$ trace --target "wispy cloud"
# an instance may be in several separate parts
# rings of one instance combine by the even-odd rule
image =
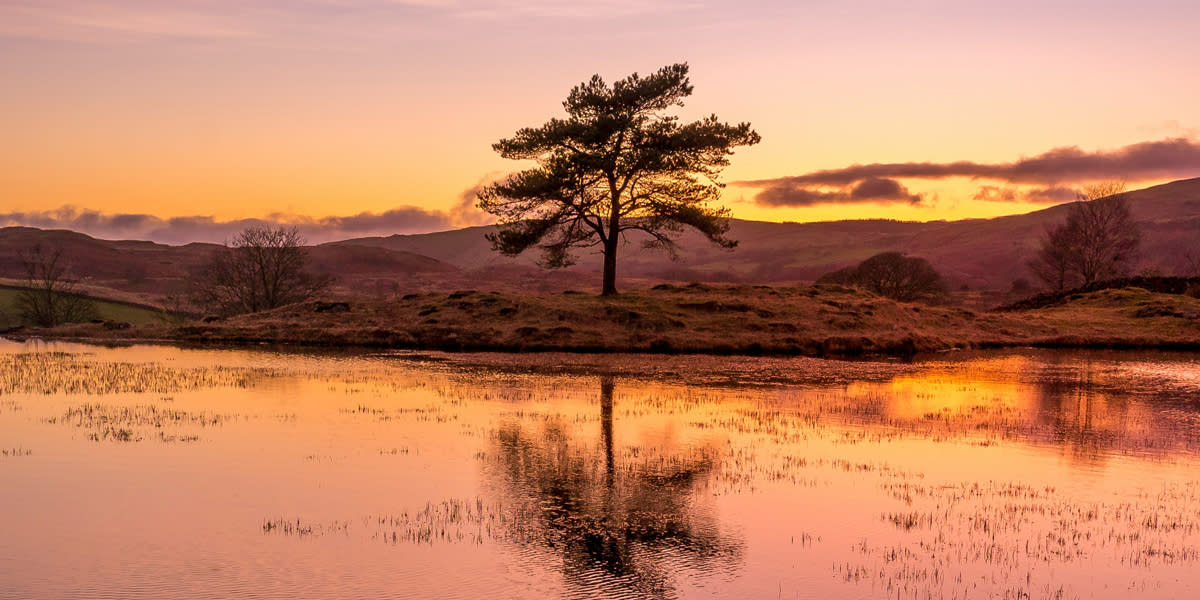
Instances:
[[[1007,163],[981,163],[972,161],[885,163],[854,165],[842,168],[816,171],[794,176],[737,182],[741,186],[761,188],[756,200],[759,204],[773,206],[794,206],[828,203],[877,201],[868,195],[856,195],[854,191],[871,182],[904,179],[938,180],[952,178],[982,179],[1010,184],[1042,186],[1031,190],[1021,191],[990,185],[981,187],[974,199],[1005,202],[1024,201],[1044,203],[1069,200],[1074,193],[1067,184],[1113,179],[1139,181],[1200,176],[1200,144],[1186,137],[1170,139],[1138,143],[1111,150],[1085,151],[1077,147],[1056,148],[1041,154]],[[829,192],[827,187],[841,187],[841,191]]]
[[[1080,190],[1066,186],[1059,186],[1037,187],[1026,189],[1013,186],[983,185],[978,188],[972,199],[977,201],[1010,203],[1019,202],[1034,204],[1059,204],[1075,200],[1080,197]]]
[[[129,2],[61,0],[16,0],[0,4],[0,36],[84,42],[116,42],[161,39],[242,39],[258,37],[261,33],[246,11],[231,3],[161,2],[134,0]]]
[[[331,34],[337,36],[376,36],[414,26],[414,21],[422,19],[502,20],[509,19],[553,19],[572,20],[621,18],[694,9],[698,3],[684,0],[651,3],[634,0],[582,0],[575,2],[552,0],[231,0],[10,0],[0,3],[0,36],[91,43],[117,43],[162,40],[269,40],[292,37],[299,32],[309,35]]]

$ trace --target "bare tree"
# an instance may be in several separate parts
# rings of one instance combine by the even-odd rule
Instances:
[[[1081,192],[1079,201],[1071,205],[1066,222],[1048,229],[1037,258],[1030,263],[1031,270],[1052,288],[1061,291],[1071,283],[1088,284],[1129,274],[1137,257],[1137,251],[1140,244],[1140,232],[1132,216],[1127,199],[1123,196],[1124,184],[1119,182],[1107,182],[1087,187]]]
[[[1182,263],[1179,269],[1181,275],[1185,277],[1200,277],[1200,248],[1191,248],[1183,251],[1182,258]]]
[[[1072,211],[1068,218],[1067,227],[1075,230],[1076,244],[1073,261],[1073,266],[1085,285],[1098,281],[1127,275],[1135,262],[1140,241],[1140,232],[1132,217],[1128,202],[1123,195],[1124,184],[1110,182],[1085,188],[1081,201],[1072,206]]]
[[[97,318],[95,302],[77,291],[78,281],[70,276],[70,269],[61,247],[47,249],[38,243],[31,250],[20,252],[20,258],[25,275],[25,285],[15,299],[16,308],[25,322],[42,327],[53,327],[64,323],[88,321]]]
[[[308,256],[304,241],[297,228],[250,227],[242,231],[232,242],[216,252],[211,259],[201,270],[193,288],[192,301],[204,310],[223,315],[257,312],[305,300],[327,287],[330,282],[330,277],[312,275],[306,271]]]
[[[1200,228],[1198,228],[1178,249],[1178,257],[1175,266],[1176,274],[1180,276],[1189,277],[1200,277]]]
[[[1038,253],[1028,264],[1031,271],[1049,287],[1055,291],[1062,291],[1074,286],[1076,276],[1072,268],[1073,250],[1077,245],[1076,241],[1071,237],[1077,232],[1061,224],[1053,227],[1048,227],[1044,238],[1042,239]]]
[[[818,279],[817,283],[834,283],[865,288],[878,294],[895,300],[908,302],[920,299],[945,295],[945,287],[940,275],[925,258],[910,257],[898,252],[884,252],[868,258],[858,265],[827,274]]]

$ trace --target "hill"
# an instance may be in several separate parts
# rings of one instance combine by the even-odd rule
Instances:
[[[185,293],[191,276],[221,246],[203,243],[173,246],[144,241],[109,241],[66,230],[45,230],[23,227],[0,228],[0,279],[19,286],[25,276],[21,254],[40,244],[46,248],[61,249],[73,276],[82,280],[82,290],[93,296],[161,306],[168,298]],[[312,270],[336,276],[335,291],[353,295],[385,293],[433,286],[439,288],[450,282],[461,282],[460,269],[436,259],[399,250],[353,246],[318,246],[309,248]]]
[[[871,220],[810,223],[780,223],[732,220],[730,235],[740,243],[733,252],[713,247],[695,234],[681,237],[680,261],[672,262],[664,253],[642,250],[633,237],[622,251],[618,266],[619,286],[624,289],[642,288],[663,282],[719,282],[788,285],[813,280],[827,272],[856,263],[879,252],[897,250],[928,259],[956,289],[964,284],[973,289],[1007,290],[1017,278],[1030,278],[1025,262],[1032,257],[1047,226],[1064,220],[1069,206],[1059,205],[1030,213],[996,218],[926,223]],[[512,258],[495,254],[485,236],[493,227],[475,227],[437,233],[352,239],[310,247],[313,269],[336,276],[335,295],[388,297],[395,294],[470,289],[529,291],[597,290],[600,255],[581,254],[577,266],[549,272],[536,266],[536,252]],[[70,231],[11,227],[0,229],[0,278],[19,280],[23,275],[19,253],[39,244],[63,249],[78,276],[84,276],[88,294],[159,306],[184,293],[192,275],[219,245],[201,243],[173,246],[144,241],[107,241]],[[1200,181],[1199,177],[1126,193],[1143,233],[1142,268],[1186,275],[1186,250],[1200,258]]]
[[[976,289],[1006,290],[1016,278],[1031,278],[1025,263],[1034,255],[1046,226],[1065,220],[1069,205],[1064,204],[1025,214],[994,218],[941,222],[905,222],[873,220],[808,223],[779,223],[733,220],[729,235],[740,243],[734,252],[715,248],[694,234],[683,236],[679,261],[673,262],[662,254],[639,250],[634,238],[621,254],[618,273],[627,287],[633,281],[708,281],[778,283],[812,280],[827,272],[856,263],[879,252],[895,250],[927,258],[955,287],[964,284]],[[1183,271],[1182,249],[1200,249],[1200,177],[1125,193],[1143,230],[1143,268],[1175,273]],[[437,233],[352,239],[326,245],[356,245],[407,251],[435,258],[471,272],[505,267],[515,273],[536,269],[534,252],[512,259],[494,253],[484,236],[493,227],[476,227]],[[577,265],[565,270],[591,287],[599,270],[600,258],[583,255]]]

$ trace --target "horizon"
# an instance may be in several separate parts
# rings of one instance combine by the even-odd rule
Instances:
[[[315,246],[359,239],[446,234],[469,229],[491,227],[495,224],[475,224],[424,231],[392,232],[369,230],[355,232],[332,228],[318,220],[296,221],[265,219],[246,219],[219,221],[206,217],[188,217],[172,219],[150,219],[146,221],[150,228],[141,229],[142,237],[120,237],[120,231],[105,228],[113,217],[91,212],[77,211],[72,212],[60,211],[54,213],[31,216],[29,224],[0,223],[0,230],[14,228],[26,228],[44,231],[63,231],[82,234],[100,240],[117,242],[130,241],[148,241],[169,246],[182,246],[195,243],[204,244],[224,244],[248,227],[297,227],[307,246]],[[839,219],[804,221],[777,221],[731,217],[730,221],[784,225],[820,225],[824,224],[884,222],[910,224],[952,223],[1022,216],[1068,204],[1074,200],[1056,204],[1031,206],[1028,211],[993,216],[919,220],[884,217],[855,217]],[[1122,193],[1140,192],[1154,188],[1200,180],[1200,176],[1129,189]]]
[[[490,145],[515,131],[559,116],[569,88],[596,73],[611,81],[678,61],[689,61],[695,93],[677,114],[688,120],[712,113],[732,122],[747,121],[764,136],[761,145],[737,151],[721,179],[727,184],[720,203],[741,220],[802,223],[847,220],[952,221],[1026,213],[1068,201],[1081,184],[1118,178],[1136,189],[1200,175],[1200,82],[1189,76],[1200,45],[1189,29],[1200,8],[1169,3],[1029,3],[1037,19],[995,14],[987,3],[930,3],[899,9],[874,1],[848,8],[756,2],[737,10],[706,2],[635,4],[598,0],[568,5],[521,0],[496,5],[463,0],[172,3],[54,0],[0,5],[0,68],[12,91],[0,100],[0,123],[10,135],[0,154],[0,224],[70,229],[110,239],[147,239],[168,226],[172,242],[223,240],[238,223],[298,224],[313,241],[443,231],[490,222],[474,205],[476,189],[526,164],[499,158]],[[613,34],[626,42],[617,53],[595,43]],[[590,27],[579,39],[563,34],[582,22]]]

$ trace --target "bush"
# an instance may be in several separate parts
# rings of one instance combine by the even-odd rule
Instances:
[[[922,299],[930,299],[944,296],[947,291],[940,275],[927,260],[919,257],[910,257],[898,252],[884,252],[871,257],[856,266],[844,268],[824,275],[816,281],[820,284],[833,284],[854,286],[869,290],[877,294],[899,301],[909,302]]]

